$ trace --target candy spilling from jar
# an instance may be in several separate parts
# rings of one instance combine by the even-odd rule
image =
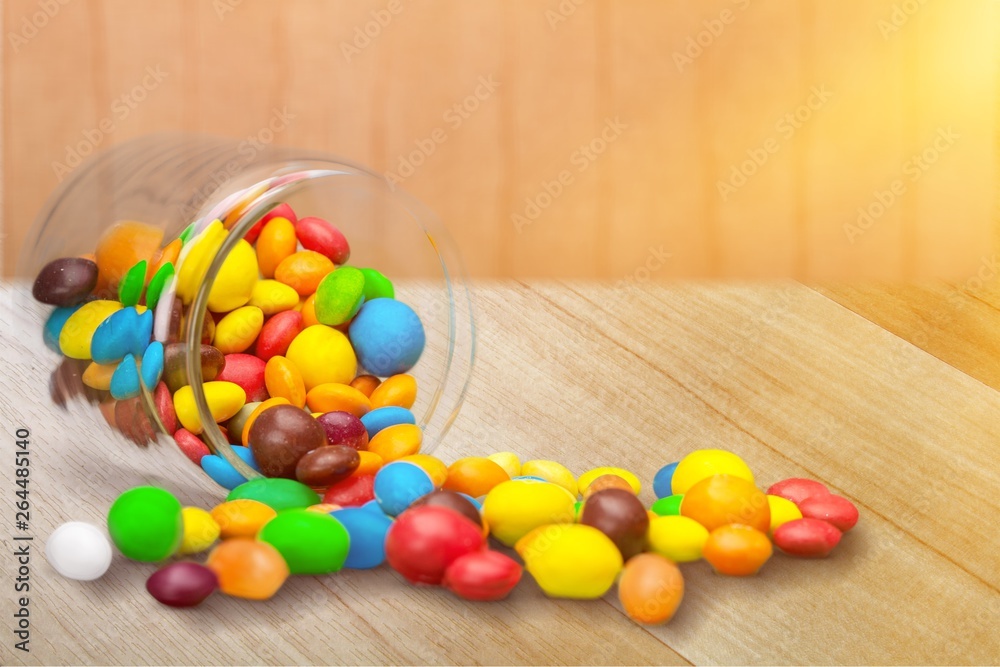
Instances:
[[[187,373],[188,354],[199,355],[203,394],[211,415],[239,458],[265,476],[296,479],[317,488],[342,480],[356,467],[372,471],[385,462],[419,452],[423,435],[411,410],[418,394],[415,379],[406,373],[418,362],[425,345],[424,327],[413,308],[395,298],[394,284],[375,269],[347,266],[351,248],[341,231],[324,219],[298,216],[284,203],[273,209],[231,247],[208,291],[198,352],[189,352],[183,333],[194,312],[193,303],[211,264],[230,233],[219,219],[188,230],[161,248],[162,232],[141,223],[119,223],[103,235],[93,256],[57,259],[41,269],[32,289],[37,300],[56,306],[44,326],[45,343],[65,356],[63,370],[76,364],[82,384],[96,395],[109,422],[139,444],[153,438],[155,422],[144,414],[140,396],[143,387],[150,392],[161,430],[171,434],[182,451],[220,485],[230,489],[247,480],[232,464],[210,451]]]
[[[276,595],[290,575],[331,576],[344,569],[371,569],[386,563],[414,585],[441,587],[468,600],[499,600],[516,588],[525,569],[546,595],[556,598],[597,599],[615,587],[624,611],[638,623],[668,623],[682,602],[685,586],[682,570],[703,559],[721,576],[754,576],[772,556],[772,544],[789,557],[826,558],[859,519],[855,505],[814,480],[786,479],[761,492],[746,464],[730,451],[698,450],[661,469],[652,481],[657,500],[648,509],[639,498],[640,482],[634,474],[616,467],[598,468],[577,476],[554,460],[521,461],[511,451],[461,459],[448,464],[432,455],[412,455],[363,472],[356,468],[321,495],[305,484],[285,478],[251,480],[232,489],[224,501],[209,510],[185,506],[167,490],[148,486],[133,488],[120,495],[108,511],[107,526],[113,544],[128,558],[157,565],[147,581],[148,592],[162,604],[178,607],[196,606],[214,593],[261,601]],[[90,525],[89,530],[56,530],[45,547],[50,564],[67,577],[83,579],[99,578],[110,566],[110,545],[102,530]]]

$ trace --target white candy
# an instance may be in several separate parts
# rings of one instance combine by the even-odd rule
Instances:
[[[109,569],[112,558],[112,550],[110,542],[103,532],[94,525],[83,522],[68,522],[58,527],[49,537],[45,546],[45,554],[50,565],[61,575],[70,579],[86,581],[98,579]]]

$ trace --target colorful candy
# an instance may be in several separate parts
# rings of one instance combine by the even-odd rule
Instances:
[[[276,479],[258,478],[247,482],[233,489],[227,496],[226,501],[245,499],[255,500],[266,505],[279,512],[288,509],[308,507],[318,503],[320,499],[317,493],[310,488],[292,479]]]
[[[326,412],[315,419],[324,428],[328,445],[342,445],[351,447],[358,450],[366,450],[369,442],[369,435],[362,421],[349,412],[340,411]]]
[[[602,532],[592,526],[577,524],[551,524],[537,527],[519,540],[515,547],[525,564],[525,568],[535,579],[544,592],[550,597],[578,599],[596,599],[602,597],[613,585],[623,566],[622,555],[615,543]]]
[[[648,532],[648,543],[650,551],[677,563],[697,561],[701,559],[704,545],[709,536],[709,531],[697,521],[684,516],[666,515],[651,519]]]
[[[465,554],[456,559],[446,568],[441,584],[456,595],[467,600],[484,601],[504,599],[516,586],[522,577],[522,567],[515,561],[509,557],[496,551],[482,550]]]
[[[383,429],[370,439],[368,449],[377,454],[386,462],[390,462],[406,456],[418,453],[421,447],[423,434],[421,429],[415,425],[401,424]]]
[[[366,302],[351,322],[349,329],[350,339],[358,360],[364,368],[379,376],[388,376],[408,372],[416,363],[423,351],[426,340],[422,323],[416,313],[407,304],[391,299],[381,298]]]
[[[98,268],[96,262],[76,257],[55,260],[44,266],[37,276],[32,289],[33,298],[43,303],[60,307],[74,306],[83,302],[95,289],[98,279]]]
[[[188,555],[202,552],[210,548],[220,536],[220,528],[212,516],[205,510],[195,507],[185,507],[182,511],[183,533],[182,542],[176,553],[180,555]]]
[[[801,478],[790,478],[774,484],[767,491],[768,494],[778,496],[789,500],[797,505],[808,498],[815,495],[825,495],[830,493],[826,486],[817,481]]]
[[[300,458],[307,453],[326,444],[326,434],[322,426],[312,417],[298,408],[291,405],[278,405],[263,411],[250,427],[249,444],[262,473],[268,477],[296,478],[296,467]]]
[[[679,461],[671,477],[672,494],[684,494],[696,483],[711,476],[725,474],[741,478],[753,484],[754,480],[752,472],[744,461],[734,453],[723,450],[713,449],[706,449],[693,451]]]
[[[313,488],[327,487],[348,478],[360,465],[360,456],[358,450],[352,447],[344,445],[325,445],[312,450],[303,455],[296,464],[295,475],[297,480]]]
[[[364,301],[364,290],[365,280],[364,275],[358,269],[351,267],[342,267],[328,273],[319,283],[315,291],[315,301],[314,305],[316,317],[320,323],[331,326],[337,326],[350,321],[357,313]]]
[[[220,590],[230,596],[256,600],[266,600],[273,596],[280,588],[290,574],[289,567],[281,553],[269,543],[246,538],[235,538],[224,541],[214,548],[208,557],[205,565],[217,575]]]
[[[304,328],[291,342],[286,352],[285,356],[297,366],[302,374],[307,391],[319,385],[329,383],[348,384],[354,379],[357,369],[357,358],[348,338],[335,329],[321,324]]]
[[[331,513],[345,528],[349,535],[349,549],[343,567],[354,569],[369,569],[381,565],[386,560],[385,549],[386,535],[393,521],[381,512],[375,512],[359,507],[349,507],[336,510]]]
[[[574,505],[576,498],[561,486],[546,482],[534,482],[512,480],[495,485],[487,495],[483,503],[482,513],[494,537],[507,546],[513,546],[524,536],[540,526],[572,522],[574,518]]]
[[[375,498],[384,513],[390,516],[397,516],[407,509],[415,500],[435,490],[435,486],[431,478],[424,469],[414,463],[395,461],[383,466],[376,474],[374,480],[374,492]]]
[[[341,569],[347,556],[349,547],[349,534],[342,524],[329,514],[311,512],[304,509],[292,509],[281,512],[263,526],[257,534],[257,540],[274,546],[284,559],[291,574],[327,574]]]
[[[219,579],[212,569],[198,563],[182,561],[170,564],[153,573],[146,582],[147,591],[159,602],[168,606],[183,608],[197,606],[219,588]]]
[[[349,242],[340,231],[330,223],[320,218],[314,217],[304,217],[295,222],[295,233],[299,241],[305,249],[317,252],[327,257],[333,264],[342,265],[348,261],[350,254]]]
[[[618,595],[625,612],[634,620],[640,623],[655,625],[669,622],[674,615],[684,597],[684,579],[678,567],[668,559],[655,554],[640,554],[628,561],[625,565],[618,584]]]
[[[772,554],[772,545],[766,534],[756,528],[742,524],[729,524],[718,527],[711,531],[703,547],[703,556],[718,573],[733,576],[747,576],[756,574]]]
[[[848,500],[839,495],[827,494],[825,495],[813,495],[798,503],[798,507],[803,517],[823,520],[829,523],[842,532],[847,532],[855,526],[859,518],[859,513],[856,507]]]
[[[770,508],[765,494],[744,478],[726,474],[716,474],[698,481],[686,491],[681,507],[681,514],[699,522],[710,531],[728,524],[741,524],[753,527],[760,531],[767,532],[770,527]]]
[[[590,496],[584,503],[579,519],[579,523],[597,528],[611,539],[621,552],[624,561],[644,551],[647,546],[647,534],[649,527],[649,519],[646,509],[632,492],[620,489],[606,489]]]
[[[485,457],[465,457],[457,460],[448,467],[448,475],[443,487],[444,489],[477,497],[486,495],[496,486],[510,479],[505,470],[496,463]],[[377,436],[373,442],[377,441],[386,434],[396,429],[407,428],[402,426],[398,426],[385,430]]]
[[[790,555],[806,558],[823,558],[829,555],[840,542],[842,535],[841,531],[826,521],[808,517],[793,520],[783,524],[774,531],[774,543],[781,551]]]
[[[448,567],[462,556],[485,548],[485,538],[479,526],[453,510],[436,506],[423,506],[408,510],[400,515],[388,530],[385,545],[388,563],[411,583],[438,585],[442,580]]]
[[[129,490],[120,495],[111,506],[107,519],[109,532],[116,547],[128,558],[139,561],[152,562],[161,561],[174,554],[181,545],[183,534],[182,508],[178,500],[166,490],[150,486],[140,486]]]

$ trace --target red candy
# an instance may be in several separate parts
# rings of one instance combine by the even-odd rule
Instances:
[[[326,431],[328,445],[345,445],[358,450],[367,450],[369,439],[366,427],[354,414],[342,411],[333,411],[321,415],[316,419]]]
[[[225,364],[221,372],[217,375],[216,380],[230,382],[237,384],[246,392],[246,402],[262,401],[269,398],[265,384],[264,375],[266,363],[255,355],[237,353],[225,355]]]
[[[520,581],[523,569],[516,561],[497,551],[481,550],[458,557],[446,570],[441,584],[463,599],[480,601],[504,599]]]
[[[859,512],[853,503],[839,495],[828,494],[812,496],[797,504],[804,518],[818,519],[827,522],[842,532],[846,532],[855,526],[859,518]]]
[[[363,474],[361,475],[354,475],[329,487],[323,497],[323,504],[335,504],[344,507],[353,507],[360,506],[374,499],[374,475]]]
[[[411,583],[437,585],[441,583],[448,567],[462,556],[482,550],[485,546],[485,537],[477,526],[460,514],[447,508],[427,505],[407,510],[400,515],[388,530],[385,545],[388,564]]]
[[[790,555],[805,558],[823,558],[830,554],[840,541],[842,534],[837,528],[825,521],[813,518],[803,518],[790,521],[780,526],[773,534],[774,543],[781,551]]]
[[[207,445],[199,438],[184,428],[179,428],[173,435],[178,446],[185,456],[197,465],[200,465],[201,458],[211,453]]]
[[[280,217],[288,220],[295,225],[297,218],[292,208],[286,203],[282,203],[263,216],[259,221],[250,228],[243,238],[252,245],[256,242],[261,230],[271,219]]]
[[[176,432],[178,428],[178,422],[173,404],[172,396],[168,387],[162,381],[155,387],[153,398],[157,411],[162,423],[168,434],[172,434]]]
[[[305,249],[317,252],[325,256],[337,265],[346,263],[350,255],[350,250],[348,242],[344,235],[332,224],[322,219],[314,217],[306,217],[294,222],[296,236],[301,244]]]
[[[767,491],[768,494],[782,497],[798,505],[803,501],[813,495],[825,494],[829,494],[829,490],[824,485],[817,481],[801,478],[790,478],[773,484]]]
[[[301,313],[293,310],[278,313],[271,317],[265,322],[257,339],[255,351],[257,357],[265,362],[276,356],[284,356],[293,339],[300,333],[303,327],[303,319]]]

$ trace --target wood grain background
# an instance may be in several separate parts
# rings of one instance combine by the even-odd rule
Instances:
[[[257,135],[280,109],[294,117],[273,141],[327,150],[387,173],[408,173],[400,160],[421,163],[402,184],[441,216],[453,231],[471,273],[480,276],[573,276],[617,279],[650,273],[655,277],[821,278],[863,275],[881,278],[970,275],[996,244],[999,4],[990,1],[850,0],[842,2],[759,0],[497,0],[417,2],[402,0],[9,0],[3,3],[3,187],[4,273],[10,275],[27,226],[75,152],[90,152],[154,130],[178,128],[242,138]],[[897,178],[905,189],[867,229],[846,230]],[[592,159],[578,152],[618,119],[604,151]],[[718,186],[742,166],[751,174],[743,185],[723,195]],[[572,178],[549,203],[544,186],[564,173]],[[530,214],[529,199],[541,204],[537,217],[519,226],[511,216]],[[910,160],[926,151],[937,158],[923,170]],[[653,258],[661,246],[671,259],[657,269]],[[744,162],[763,150],[768,158],[760,167]],[[166,75],[151,86],[147,67]]]

